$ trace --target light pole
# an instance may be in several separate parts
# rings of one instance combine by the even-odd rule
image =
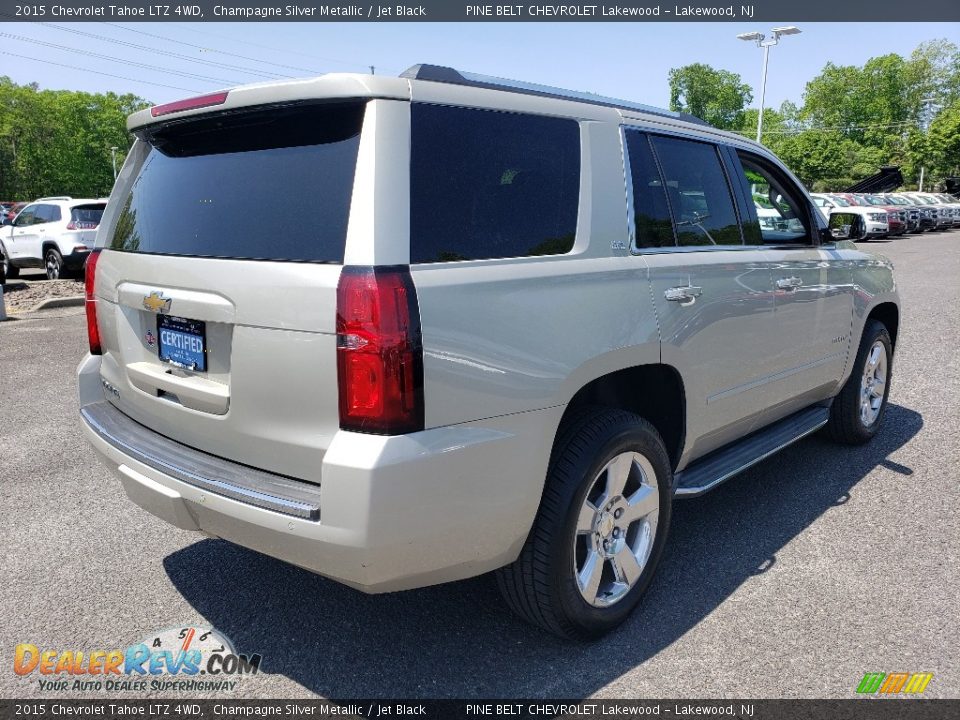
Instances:
[[[782,36],[798,34],[802,31],[795,26],[786,26],[771,29],[772,37],[768,40],[763,33],[754,31],[737,35],[737,38],[746,41],[755,41],[757,46],[763,49],[763,64],[761,84],[760,103],[758,116],[756,142],[761,141],[768,62],[770,47],[777,44]]]
[[[116,156],[116,151],[118,150],[118,146],[111,146],[111,152],[113,169],[114,181],[116,182],[117,177]]]
[[[933,104],[936,102],[936,98],[928,97],[921,101],[924,105],[924,107],[921,118],[921,124],[922,128],[925,133],[929,131],[930,117]],[[924,177],[925,171],[925,166],[922,165],[920,174],[918,190],[919,192],[923,192]]]

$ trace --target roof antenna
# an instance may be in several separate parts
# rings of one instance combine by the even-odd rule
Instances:
[[[370,73],[371,75],[375,75],[375,67],[374,65],[370,65],[369,67],[370,69]]]

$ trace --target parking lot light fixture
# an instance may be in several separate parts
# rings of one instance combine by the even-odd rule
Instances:
[[[737,38],[744,41],[753,42],[764,51],[761,83],[760,102],[758,114],[756,141],[761,142],[768,62],[770,47],[777,44],[782,36],[798,34],[802,32],[797,26],[783,26],[771,29],[772,38],[767,39],[764,34],[756,31],[738,34]]]

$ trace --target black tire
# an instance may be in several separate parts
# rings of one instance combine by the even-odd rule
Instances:
[[[829,435],[835,441],[843,444],[856,445],[868,442],[877,433],[885,414],[892,375],[893,359],[892,345],[889,333],[883,324],[875,320],[868,320],[863,332],[852,371],[850,376],[831,406],[830,418],[826,427]],[[885,381],[878,413],[872,421],[866,423],[861,411],[862,394],[864,390],[863,380],[869,356],[876,343],[882,344],[885,355]]]
[[[653,426],[636,414],[616,409],[588,407],[562,425],[553,453],[540,507],[526,542],[517,560],[496,572],[499,589],[509,607],[523,619],[563,638],[588,639],[599,637],[621,624],[637,605],[650,583],[658,565],[669,529],[673,490],[672,469],[664,443]],[[656,531],[649,535],[648,516],[619,528],[600,530],[600,522],[588,534],[577,533],[577,520],[591,490],[595,490],[608,463],[624,452],[636,452],[653,468],[659,497]],[[602,533],[607,533],[611,543],[621,536],[621,551],[626,543],[640,543],[639,532],[649,539],[647,560],[632,586],[626,583],[619,599],[604,608],[587,602],[577,583],[578,552],[589,552],[589,543],[600,540]],[[615,579],[612,560],[601,560],[601,578]],[[630,464],[630,482],[638,482],[638,465]],[[606,508],[605,519],[611,523],[614,511]],[[629,496],[625,488],[620,498]],[[608,494],[599,501],[607,503]]]
[[[868,242],[869,238],[865,219],[861,216],[858,223],[859,232],[858,236],[854,238],[854,242]]]
[[[50,247],[45,250],[44,255],[44,262],[47,278],[50,280],[62,279],[66,274],[63,259],[61,253],[55,247]]]
[[[5,283],[7,279],[15,279],[19,277],[19,269],[12,264],[7,257],[4,251],[0,248],[0,255],[2,255],[2,264],[0,264],[0,273],[5,277],[0,282]]]

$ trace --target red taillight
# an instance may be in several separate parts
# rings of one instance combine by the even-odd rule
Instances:
[[[344,430],[391,435],[418,431],[424,428],[423,361],[417,296],[407,266],[388,267],[344,267],[338,284],[336,325],[340,426]]]
[[[222,104],[227,100],[228,92],[220,92],[186,99],[152,107],[151,116],[156,117],[185,110],[203,108]]]
[[[69,230],[76,230],[77,228],[76,222],[72,221],[67,224],[66,229]]]
[[[101,342],[98,328],[95,295],[95,275],[96,267],[101,250],[93,250],[85,262],[85,305],[89,346],[89,353],[96,355],[102,354]]]

